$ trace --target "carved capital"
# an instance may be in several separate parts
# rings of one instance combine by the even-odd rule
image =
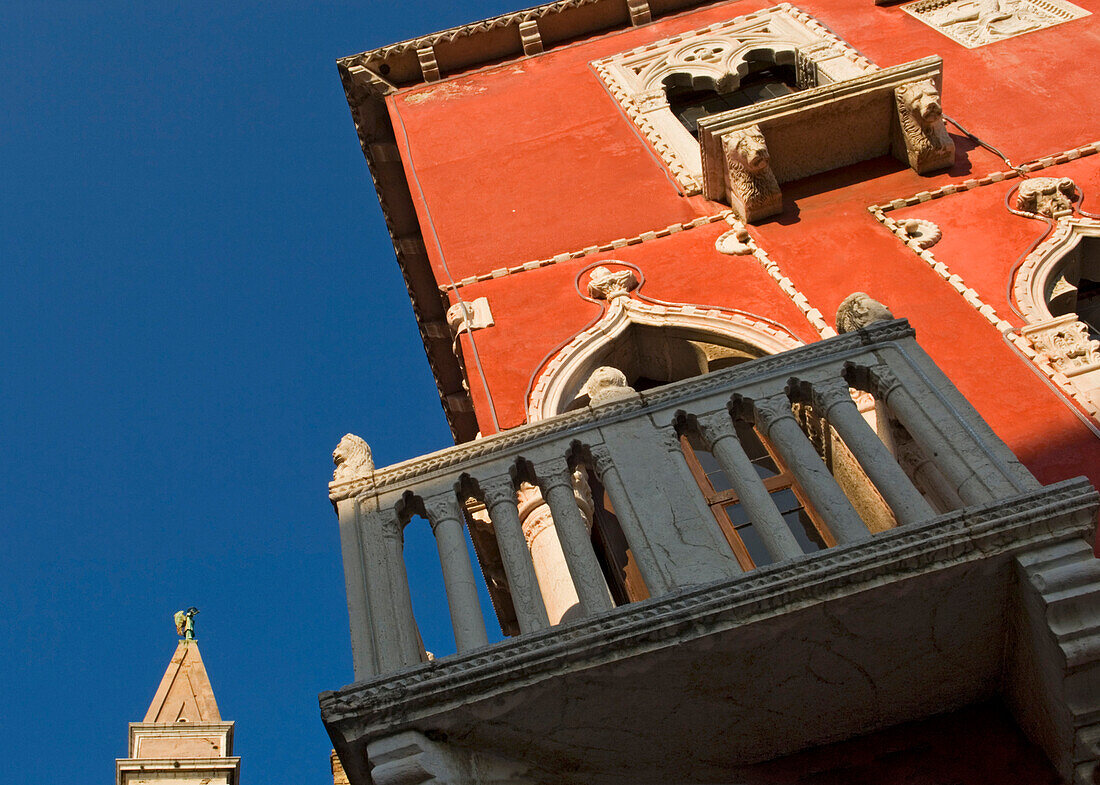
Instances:
[[[1068,315],[1025,328],[1020,332],[1030,340],[1038,352],[1046,356],[1056,369],[1069,376],[1086,369],[1090,369],[1100,364],[1100,343],[1090,338],[1087,325],[1075,319],[1073,315]]]
[[[424,502],[424,507],[433,531],[443,520],[463,521],[456,499],[453,494],[448,493],[433,497]]]
[[[535,472],[538,479],[538,483],[544,494],[549,492],[553,487],[564,486],[573,489],[573,471],[564,460],[549,460],[535,464]]]
[[[826,414],[836,405],[848,404],[855,406],[848,383],[840,378],[812,383],[813,400],[814,404],[821,409],[821,413]]]
[[[712,446],[724,437],[737,436],[730,413],[724,410],[697,418],[697,424],[700,435]]]
[[[382,512],[377,518],[379,527],[382,533],[385,537],[403,542],[403,535],[404,523],[392,512]]]
[[[785,419],[794,420],[790,399],[784,394],[778,394],[765,398],[753,399],[752,404],[755,415],[756,422],[767,431],[779,422]]]
[[[601,480],[609,472],[616,470],[613,460],[607,447],[603,445],[591,446],[589,450],[595,465],[594,467]]]
[[[516,505],[516,488],[510,477],[505,476],[495,478],[479,483],[487,505],[491,509],[497,505],[505,502]]]
[[[887,401],[891,394],[895,391],[903,387],[902,383],[888,366],[881,364],[866,368],[867,376],[877,392],[877,397],[883,401]]]

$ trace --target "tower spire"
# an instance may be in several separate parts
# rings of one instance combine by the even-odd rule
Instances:
[[[193,618],[199,609],[192,607],[174,614],[177,632],[181,637],[142,722],[129,724],[129,758],[116,760],[116,785],[145,782],[151,773],[166,784],[201,781],[234,785],[238,782],[240,758],[232,756],[234,722],[222,720],[194,632]]]

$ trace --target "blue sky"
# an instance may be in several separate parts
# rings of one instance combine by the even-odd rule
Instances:
[[[196,604],[199,638],[223,716],[235,720],[243,783],[329,783],[327,738],[319,719],[316,694],[352,681],[336,521],[326,495],[331,450],[347,430],[367,438],[379,466],[446,446],[451,442],[334,65],[336,57],[514,9],[515,3],[243,2],[10,1],[0,4],[0,498],[2,582],[0,782],[111,782],[114,758],[126,754],[126,722],[141,720],[176,643],[172,612]],[[424,617],[427,647],[445,653],[449,645],[441,615]]]

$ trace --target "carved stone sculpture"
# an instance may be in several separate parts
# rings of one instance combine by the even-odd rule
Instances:
[[[919,0],[904,7],[905,11],[968,48],[981,46],[1085,16],[1089,12],[1064,0],[1044,0],[1038,3],[1031,0]]]
[[[900,128],[900,144],[903,144],[910,167],[920,174],[952,166],[954,161],[954,144],[947,132],[944,124],[939,91],[930,79],[904,85],[894,89]]]
[[[334,466],[333,479],[336,483],[356,479],[375,469],[370,449],[366,442],[358,436],[349,433],[342,438],[332,455]]]
[[[770,165],[770,157],[765,139],[758,126],[734,131],[723,137],[723,150],[727,171],[727,188],[730,203],[742,221],[753,222],[779,213],[782,209],[782,196],[778,183]]]
[[[595,298],[600,299],[614,300],[618,297],[627,295],[631,290],[637,287],[638,283],[636,276],[629,268],[613,272],[607,268],[602,266],[594,269],[589,277],[588,290],[590,295]]]
[[[1074,181],[1068,178],[1037,177],[1024,180],[1020,185],[1017,192],[1016,206],[1019,210],[1045,216],[1054,219],[1073,213],[1073,201],[1077,194],[1077,190]]]
[[[908,239],[915,242],[920,249],[927,249],[936,244],[942,237],[942,233],[939,227],[933,222],[921,219],[910,219],[901,222],[901,227],[904,234]]]
[[[718,237],[715,243],[715,248],[721,253],[731,255],[746,255],[752,253],[752,248],[750,244],[750,236],[744,226],[739,226],[728,231]]]
[[[638,393],[628,384],[624,373],[615,367],[603,366],[596,369],[589,377],[582,388],[582,393],[588,394],[591,406],[598,406],[631,397]]]
[[[851,332],[865,327],[874,322],[891,320],[896,317],[882,304],[862,292],[854,292],[843,301],[838,308],[836,316],[836,328],[839,333]]]

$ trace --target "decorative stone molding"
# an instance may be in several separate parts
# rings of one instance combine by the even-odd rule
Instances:
[[[1069,377],[1100,370],[1100,342],[1091,339],[1086,325],[1078,320],[1072,315],[1067,315],[1025,327],[1020,331],[1057,370]],[[1096,388],[1090,384],[1088,392],[1093,392]]]
[[[546,258],[504,268],[499,268],[490,272],[465,278],[454,284],[441,285],[438,290],[445,292],[471,285],[579,259],[599,253],[607,253],[623,247],[640,244],[728,219],[734,216],[731,210],[724,210],[715,214],[702,216],[691,221],[672,224],[659,229],[647,231],[628,238],[621,238],[576,250],[562,253]]]
[[[920,0],[903,6],[904,11],[965,47],[974,48],[1090,15],[1088,11],[1063,0]]]
[[[479,297],[472,301],[455,303],[447,310],[447,320],[452,335],[456,336],[462,333],[494,326],[495,322],[486,297]]]
[[[366,751],[371,764],[370,780],[375,785],[477,785],[483,783],[498,783],[510,785],[526,785],[530,782],[525,776],[526,768],[523,764],[469,751],[443,742],[431,740],[417,731],[407,731],[371,741]]]
[[[742,624],[881,585],[892,576],[914,576],[1050,544],[1053,535],[1061,539],[1086,536],[1094,530],[1097,494],[1082,477],[999,501],[943,515],[926,522],[885,531],[868,540],[819,552],[810,558],[747,573],[728,580],[682,590],[579,623],[506,640],[489,649],[454,656],[320,694],[322,717],[335,739],[372,738],[411,726],[445,707],[505,692],[505,686],[571,672],[578,660],[589,665],[626,658],[637,644],[652,648],[656,628],[668,646]],[[571,658],[562,658],[562,645],[568,643]]]
[[[839,334],[851,332],[865,327],[874,322],[894,320],[894,316],[884,305],[862,292],[854,292],[844,299],[838,308],[836,315],[836,328]]]
[[[888,68],[859,74],[827,84],[798,91],[784,97],[702,117],[697,124],[702,161],[703,195],[710,200],[725,201],[745,220],[744,161],[766,163],[777,185],[892,153],[920,173],[952,165],[954,148],[944,128],[937,93],[942,77],[942,59],[932,56]],[[759,215],[773,214],[771,205]]]
[[[1077,194],[1075,182],[1069,178],[1058,178],[1040,177],[1025,179],[1020,185],[1017,191],[1016,206],[1018,210],[1056,219],[1072,215],[1073,211],[1073,201]]]
[[[741,221],[754,222],[782,212],[782,197],[777,180],[771,168],[766,141],[758,126],[752,126],[726,135],[721,139],[727,174],[727,198]]]
[[[729,339],[758,348],[764,354],[776,354],[803,345],[792,333],[777,325],[769,324],[745,314],[690,305],[654,304],[632,297],[616,297],[601,320],[576,336],[543,366],[529,396],[528,421],[532,422],[557,415],[571,402],[597,365],[600,356],[613,341],[634,325],[685,329],[703,337],[710,336]]]
[[[935,245],[942,237],[942,230],[933,222],[921,219],[910,219],[901,222],[901,230],[911,243],[922,249],[926,249]]]
[[[606,267],[601,266],[596,268],[591,272],[588,283],[588,291],[591,296],[598,299],[611,300],[627,295],[638,286],[638,280],[632,269],[626,268],[613,272]]]
[[[435,56],[434,46],[429,45],[417,48],[416,52],[423,76],[425,82],[430,82],[438,81],[441,77],[438,65]]]
[[[749,233],[742,223],[738,222],[735,227],[718,237],[715,243],[715,247],[718,252],[729,255],[747,255],[753,253],[753,247]]]
[[[1075,785],[1094,785],[1100,775],[1100,690],[1095,689],[1100,677],[1100,562],[1084,538],[1059,542],[1018,556],[1019,611],[1015,619],[1014,642],[1008,654],[1008,698],[1023,730],[1039,742],[1065,782]]]
[[[366,442],[358,436],[349,433],[344,436],[332,453],[332,457],[335,468],[333,474],[333,481],[337,483],[345,482],[365,476],[374,470],[374,465],[370,449]]]
[[[1064,396],[1094,418],[1100,418],[1099,377],[1094,381],[1091,373],[1071,377],[1056,368],[1048,356],[1014,325],[1005,319],[957,274],[935,256],[931,249],[923,247],[905,231],[906,220],[893,220],[889,212],[1002,182],[1100,152],[1100,141],[1046,156],[1011,169],[961,181],[868,207],[872,216],[902,241],[984,318],[1000,332],[1016,351],[1033,363],[1058,389]],[[1018,269],[1013,284],[1014,298],[1024,319],[1035,326],[1054,318],[1047,306],[1047,286],[1055,287],[1060,264],[1073,253],[1084,237],[1100,237],[1100,222],[1084,219],[1063,217],[1058,219],[1053,233],[1027,256]],[[1043,178],[1057,182],[1064,178]]]
[[[614,98],[655,149],[686,193],[699,193],[703,183],[697,143],[670,110],[665,90],[669,78],[676,73],[696,84],[710,86],[722,92],[736,88],[742,75],[748,73],[751,59],[796,65],[801,79],[813,79],[804,86],[813,86],[843,79],[875,69],[873,64],[811,17],[787,3],[656,42],[597,61],[592,64]]]
[[[901,133],[899,149],[902,145],[910,167],[920,175],[953,165],[955,148],[944,124],[939,90],[931,78],[894,88]],[[900,149],[894,152],[897,157],[901,158]]]
[[[370,492],[405,489],[412,478],[444,471],[473,459],[488,459],[506,453],[520,444],[534,446],[550,442],[575,429],[613,420],[625,412],[640,413],[688,401],[734,385],[754,383],[773,376],[787,376],[792,365],[807,364],[855,355],[871,346],[912,340],[914,332],[905,320],[872,324],[861,332],[803,345],[794,336],[763,332],[759,336],[771,335],[774,346],[786,345],[773,355],[641,393],[638,401],[611,404],[595,409],[589,407],[528,424],[376,470],[370,476],[342,483],[330,483],[329,497],[334,503]],[[507,498],[515,500],[515,486],[506,474],[477,482],[489,507]]]

